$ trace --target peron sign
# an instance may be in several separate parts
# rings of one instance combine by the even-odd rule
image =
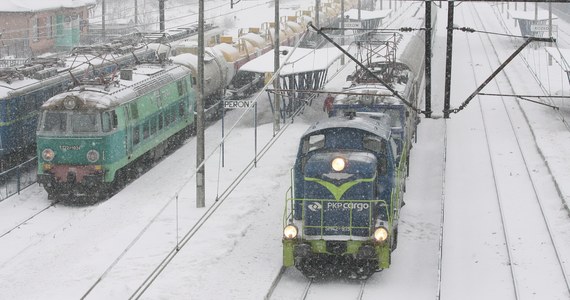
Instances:
[[[546,32],[550,31],[550,26],[549,26],[545,24],[532,24],[531,27],[531,31],[536,32]],[[557,31],[557,27],[556,25],[552,25],[552,31],[555,32]]]
[[[254,106],[254,101],[252,100],[225,100],[224,103],[224,108],[231,109],[240,109],[238,108],[246,109]]]

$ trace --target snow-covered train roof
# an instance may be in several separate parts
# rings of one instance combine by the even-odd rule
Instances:
[[[95,47],[90,53],[88,46],[84,48],[84,53],[71,55],[63,59],[63,65],[51,66],[47,65],[30,76],[25,76],[10,78],[12,80],[6,80],[2,79],[2,73],[10,69],[17,71],[27,66],[19,66],[0,70],[0,99],[12,96],[29,93],[32,90],[48,86],[64,80],[69,80],[69,70],[76,76],[83,75],[87,72],[89,68],[96,68],[105,64],[116,64],[122,60],[134,58],[132,53],[139,59],[144,56],[158,52],[170,51],[166,47],[155,44],[149,44],[137,48],[133,48],[133,52],[119,53],[110,51],[109,53]],[[49,69],[53,69],[53,73],[58,75],[42,76],[36,76]],[[35,63],[31,62],[32,66]]]
[[[402,39],[398,45],[398,60],[408,66],[414,74],[420,74],[424,65],[425,51],[425,36],[424,31],[417,31],[404,34]],[[411,18],[403,25],[404,27],[419,28],[423,27],[425,23],[424,17],[418,17],[416,18]]]
[[[389,139],[391,132],[390,122],[389,118],[380,120],[371,118],[366,116],[363,117],[357,116],[351,118],[349,117],[333,117],[322,120],[315,123],[303,134],[303,137],[317,133],[325,130],[337,128],[344,128],[359,129],[380,137],[384,139]]]
[[[279,51],[288,51],[289,54],[294,50],[285,66],[281,70],[280,75],[284,76],[315,71],[325,70],[337,60],[341,57],[341,51],[335,48],[310,49],[302,48],[297,48],[282,46]],[[274,73],[274,50],[271,50],[257,58],[248,62],[241,67],[239,71],[247,71],[257,73]],[[283,65],[286,57],[287,56],[281,55],[280,63]]]
[[[393,93],[381,84],[360,84],[343,90],[344,93],[351,93],[349,94],[339,94],[335,99],[334,104],[337,105],[342,104],[383,105],[403,105],[402,101],[394,96]],[[353,95],[355,94],[364,94],[362,95]]]
[[[85,107],[103,110],[128,102],[136,98],[160,87],[168,83],[179,79],[186,75],[190,74],[190,70],[184,66],[172,64],[165,67],[158,65],[142,65],[138,66],[132,70],[132,80],[120,79],[108,85],[92,84],[94,85],[84,85],[67,92],[59,94],[51,98],[42,105],[42,109],[47,109],[61,107],[64,99],[69,96],[72,96],[80,99]]]

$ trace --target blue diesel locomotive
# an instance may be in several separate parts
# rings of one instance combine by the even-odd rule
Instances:
[[[288,192],[284,222],[283,247],[283,263],[285,267],[294,266],[311,279],[336,273],[347,274],[351,278],[368,278],[373,272],[390,267],[391,253],[396,248],[399,211],[402,205],[407,153],[398,151],[396,141],[391,129],[390,116],[377,114],[374,118],[349,113],[345,116],[330,118],[312,125],[302,137],[293,171],[293,184]]]

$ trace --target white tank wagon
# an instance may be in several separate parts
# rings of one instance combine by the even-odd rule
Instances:
[[[208,102],[212,102],[216,99],[221,99],[225,94],[225,90],[228,85],[234,76],[234,69],[232,65],[225,60],[223,54],[214,48],[206,48],[204,56],[204,97]],[[198,60],[196,55],[191,53],[184,53],[171,57],[172,61],[176,64],[183,65],[191,70],[193,78],[197,78],[198,68]]]

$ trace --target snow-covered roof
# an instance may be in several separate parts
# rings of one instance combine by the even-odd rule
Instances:
[[[288,61],[282,69],[279,75],[283,76],[314,71],[325,70],[342,55],[341,51],[336,48],[308,49],[304,48],[297,48],[294,51]],[[272,50],[245,64],[240,69],[240,71],[246,71],[258,73],[270,73],[274,72],[274,51]],[[291,47],[282,46],[279,51],[288,51],[289,54],[295,48]],[[280,63],[283,64],[288,54],[286,55],[281,55]]]
[[[168,82],[181,78],[190,72],[187,68],[179,65],[173,65],[162,67],[151,64],[138,65],[138,66],[132,70],[132,76],[130,80],[125,79],[121,79],[118,85],[111,84],[107,87],[103,85],[85,85],[77,87],[70,91],[58,94],[46,101],[41,107],[45,109],[61,105],[66,96],[70,95],[81,99],[85,105],[91,107],[99,109],[106,109],[129,101],[143,94],[145,94],[163,85]]]
[[[62,8],[73,8],[96,4],[96,0],[51,0],[47,1],[43,0],[2,0],[0,3],[0,12],[30,12]]]
[[[390,8],[387,10],[377,10],[375,11],[361,10],[361,16],[360,20],[382,19],[387,17],[391,12]],[[358,9],[350,9],[344,13],[344,17],[348,16],[350,20],[358,20]]]
[[[509,10],[508,12],[510,16],[514,19],[531,20],[548,20],[549,18],[549,14],[547,11],[541,10],[539,10],[536,14],[534,10],[530,11],[525,11]],[[557,17],[553,16],[552,18],[554,19]]]
[[[379,120],[366,117],[357,116],[353,118],[349,118],[342,116],[344,117],[333,117],[319,121],[310,126],[303,135],[303,137],[325,130],[333,128],[344,128],[359,129],[378,136],[387,140],[390,136],[391,130],[389,118]]]
[[[570,49],[564,49],[553,47],[545,47],[545,49],[562,68],[565,72],[570,72]]]

